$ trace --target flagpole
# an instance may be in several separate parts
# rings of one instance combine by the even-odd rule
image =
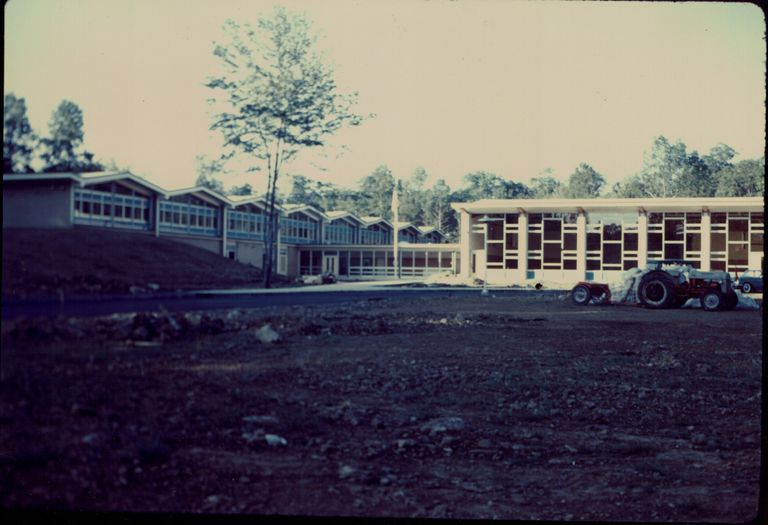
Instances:
[[[399,215],[398,211],[399,206],[398,187],[398,182],[396,178],[392,195],[393,234],[393,246],[394,268],[395,278],[400,280],[399,242],[399,233],[398,229]]]

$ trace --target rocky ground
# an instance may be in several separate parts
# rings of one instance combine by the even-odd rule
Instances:
[[[123,315],[97,319],[21,320],[4,323],[0,400],[0,501],[5,509],[113,510],[301,515],[638,521],[744,521],[756,516],[759,483],[762,310],[708,313],[698,310],[654,311],[632,306],[575,307],[559,296],[457,297],[435,303],[421,298],[275,310]]]

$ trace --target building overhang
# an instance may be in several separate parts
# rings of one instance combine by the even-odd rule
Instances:
[[[550,212],[569,213],[578,213],[580,209],[587,213],[591,212],[628,212],[644,210],[648,212],[678,211],[699,212],[706,208],[713,212],[722,211],[762,211],[764,207],[764,197],[707,197],[702,198],[628,199],[545,199],[483,200],[467,203],[452,203],[451,207],[456,211],[463,211],[474,214],[519,213],[523,212],[532,213]]]

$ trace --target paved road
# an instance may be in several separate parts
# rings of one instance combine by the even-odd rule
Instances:
[[[428,295],[435,299],[459,295],[480,295],[480,290],[476,288],[431,289],[427,288],[384,289],[373,290],[306,293],[253,293],[237,295],[229,294],[225,295],[198,293],[189,293],[179,296],[130,297],[66,300],[62,303],[58,301],[4,301],[2,307],[2,319],[11,319],[22,317],[50,317],[63,316],[82,317],[106,315],[114,313],[158,311],[162,307],[169,311],[186,311],[224,309],[249,309],[282,306],[326,304],[411,297]],[[546,290],[505,290],[490,290],[493,295],[564,293],[562,291]]]

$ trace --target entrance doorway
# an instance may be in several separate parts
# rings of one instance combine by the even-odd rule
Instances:
[[[336,276],[338,275],[338,255],[323,255],[323,274],[332,274]]]

